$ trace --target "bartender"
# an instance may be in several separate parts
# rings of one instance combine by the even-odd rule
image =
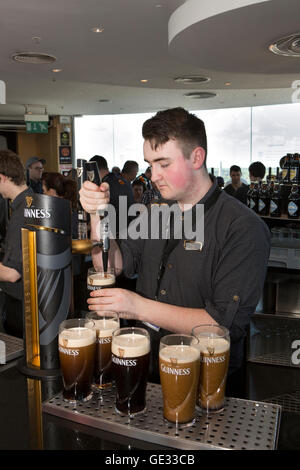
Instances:
[[[243,362],[245,336],[250,314],[254,312],[264,284],[270,248],[270,237],[268,228],[253,211],[218,188],[216,181],[211,181],[206,167],[207,143],[204,123],[197,117],[181,108],[175,108],[158,112],[155,116],[145,122],[142,130],[144,141],[144,159],[151,166],[152,174],[151,178],[166,201],[173,201],[179,205],[182,219],[199,204],[204,204],[204,237],[202,241],[175,239],[170,223],[170,239],[141,239],[112,240],[110,252],[110,263],[124,272],[126,276],[138,275],[136,292],[130,292],[123,289],[105,289],[94,291],[88,301],[90,309],[100,313],[109,310],[119,312],[121,318],[133,319],[150,324],[151,346],[152,355],[150,381],[158,381],[158,352],[160,337],[174,332],[189,334],[194,326],[204,324],[219,324],[229,329],[231,340],[229,375],[239,370]],[[80,200],[85,210],[91,214],[92,239],[99,237],[99,217],[93,215],[99,206],[109,202],[109,187],[104,182],[99,188],[91,182],[85,182],[80,192]],[[153,206],[142,213],[140,217],[151,217]],[[102,258],[98,255],[99,259],[93,262],[98,265]]]

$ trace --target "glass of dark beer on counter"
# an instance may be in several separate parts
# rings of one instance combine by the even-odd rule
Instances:
[[[103,389],[111,386],[113,379],[112,371],[111,350],[112,334],[116,329],[120,328],[120,322],[117,314],[113,312],[105,312],[105,314],[100,316],[95,312],[88,312],[86,318],[91,320],[95,323],[96,337],[96,352],[94,376],[94,386],[99,389]]]
[[[159,361],[159,368],[163,399],[163,411],[165,419],[182,427],[192,425],[195,421],[196,397],[197,399],[200,360],[199,362],[200,355],[197,338],[190,335],[171,334],[164,337],[160,340]]]
[[[112,341],[112,355],[113,371],[116,389],[116,411],[121,414],[131,417],[146,410],[146,391],[150,357],[150,338],[147,330],[140,328],[131,327],[127,328],[121,328],[113,332]]]
[[[198,397],[198,405],[204,413],[212,413],[221,411],[224,407],[226,382],[230,355],[230,339],[229,332],[225,327],[216,325],[201,325],[193,328],[192,333],[199,341],[198,345],[200,352],[200,371]]]
[[[115,287],[116,281],[115,272],[113,268],[108,268],[106,272],[101,268],[94,267],[88,269],[87,278],[87,288],[89,295],[91,291],[98,290],[104,288],[111,288]]]
[[[59,327],[59,354],[63,383],[63,394],[64,400],[73,403],[80,401],[88,401],[92,396],[92,384],[94,368],[96,347],[96,333],[94,327],[94,322],[88,319],[70,319],[62,322]]]

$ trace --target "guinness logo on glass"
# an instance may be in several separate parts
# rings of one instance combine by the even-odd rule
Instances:
[[[88,171],[87,169],[87,177],[89,181],[93,182],[95,178],[95,176],[94,171]]]
[[[30,208],[32,204],[33,200],[34,199],[30,196],[27,196],[25,197],[26,201],[27,207]]]
[[[83,167],[78,167],[77,170],[77,177],[80,178],[82,176],[83,172]]]

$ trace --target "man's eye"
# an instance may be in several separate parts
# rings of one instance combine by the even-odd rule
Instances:
[[[161,168],[165,168],[169,166],[169,163],[163,163],[165,164],[161,164]]]

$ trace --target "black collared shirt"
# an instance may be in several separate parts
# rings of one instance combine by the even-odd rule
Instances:
[[[28,188],[17,196],[11,204],[11,216],[8,224],[5,241],[4,252],[4,257],[2,261],[2,265],[15,269],[22,276],[22,246],[21,229],[24,225],[24,217],[25,197],[34,195],[32,188]],[[23,296],[23,290],[22,277],[21,279],[15,283],[7,282],[0,282],[0,286],[3,290],[5,292],[15,298],[21,300]]]
[[[204,243],[201,251],[185,250],[184,240],[180,240],[170,255],[158,289],[157,278],[166,241],[160,240],[120,240],[125,275],[129,276],[138,273],[137,292],[148,299],[154,299],[157,293],[157,301],[184,307],[205,309],[215,321],[229,329],[232,343],[230,365],[232,371],[240,367],[243,356],[242,348],[250,313],[254,312],[262,290],[266,273],[270,247],[270,235],[268,227],[256,214],[241,203],[222,191],[214,205],[207,211],[204,221]],[[161,329],[158,333],[150,329],[153,357],[153,367],[157,367],[159,338],[171,332]],[[216,189],[215,183],[199,203],[203,203]]]

